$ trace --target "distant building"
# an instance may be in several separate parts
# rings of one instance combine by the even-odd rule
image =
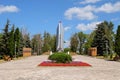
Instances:
[[[64,37],[63,39],[64,35],[64,29],[62,25],[62,22],[60,21],[57,27],[57,30],[56,41],[57,39],[56,43],[57,41],[56,46],[56,50],[59,52],[64,51]]]

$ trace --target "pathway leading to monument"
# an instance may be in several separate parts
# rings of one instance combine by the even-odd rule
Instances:
[[[0,80],[120,80],[120,62],[108,61],[102,60],[104,59],[99,59],[83,56],[78,55],[73,57],[77,60],[80,60],[88,63],[92,65],[92,67],[38,67],[37,65],[41,62],[47,59],[48,56],[44,55],[40,55],[42,56],[35,56],[29,57],[25,59],[3,63],[0,64]]]

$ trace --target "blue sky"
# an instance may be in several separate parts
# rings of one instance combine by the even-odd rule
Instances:
[[[59,21],[62,21],[62,23],[65,29],[65,34],[64,36],[66,41],[69,41],[71,35],[76,32],[82,31],[86,33],[89,33],[95,29],[96,25],[97,24],[105,20],[108,21],[112,21],[114,24],[114,32],[117,28],[117,27],[120,23],[120,0],[0,0],[0,29],[4,28],[5,23],[6,25],[6,20],[9,19],[11,24],[13,24],[17,25],[15,26],[20,28],[25,27],[30,34],[31,36],[35,34],[39,33],[43,34],[44,31],[46,31],[52,34],[56,34],[56,29]]]

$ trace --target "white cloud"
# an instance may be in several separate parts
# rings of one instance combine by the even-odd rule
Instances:
[[[84,7],[74,7],[70,8],[67,10],[66,10],[64,14],[66,18],[70,20],[74,18],[76,18],[80,20],[92,20],[98,17],[94,14],[96,13],[99,12],[111,13],[118,12],[120,11],[120,2],[117,2],[113,4],[111,3],[106,3],[102,5],[99,7],[89,5]]]
[[[63,28],[65,29],[63,30],[67,31],[71,29],[71,27],[67,27],[69,26]]]
[[[84,24],[82,23],[83,24],[78,24],[76,28],[77,29],[81,31],[94,30],[95,29],[97,24],[102,23],[100,22],[93,22],[88,24]]]
[[[107,3],[96,9],[97,12],[101,12],[112,13],[120,11],[120,2],[116,2],[115,4],[109,3]]]
[[[116,17],[118,18],[114,18],[110,20],[113,22],[114,21],[118,21],[120,18]]]
[[[82,8],[76,7],[70,8],[63,14],[65,15],[67,19],[71,20],[73,18],[77,18],[81,20],[91,20],[95,18],[96,17],[92,12],[94,9],[94,7],[89,5],[87,6]]]
[[[18,12],[20,10],[15,6],[14,5],[6,6],[0,5],[0,14],[7,12]]]
[[[85,0],[79,3],[82,4],[94,3],[101,1],[102,0]]]

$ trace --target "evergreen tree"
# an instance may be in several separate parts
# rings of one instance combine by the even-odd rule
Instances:
[[[9,20],[7,20],[7,22],[5,26],[5,29],[3,30],[2,43],[1,49],[2,49],[3,54],[8,55],[9,55]]]
[[[120,57],[120,26],[119,24],[117,31],[115,41],[115,51]]]
[[[10,57],[13,58],[13,56],[15,52],[15,47],[14,34],[14,26],[13,24],[12,29],[9,34],[10,34],[9,37],[8,41],[9,41],[8,45],[8,49]]]
[[[106,46],[108,46],[108,49],[105,49],[109,51],[108,52],[110,55],[113,51],[113,41],[114,37],[113,26],[114,26],[112,22],[109,22],[109,23],[106,21],[104,21],[105,31],[105,36],[107,40],[106,42],[108,42]]]
[[[1,32],[0,34],[0,47],[2,47],[2,38],[3,34]],[[0,60],[2,58],[3,52],[2,48],[0,48]]]
[[[99,24],[96,30],[96,34],[93,41],[92,46],[93,47],[97,47],[97,54],[99,55],[103,55],[104,52],[105,54],[105,36],[104,38],[105,34],[103,24],[102,22],[101,24]]]
[[[20,33],[20,37],[19,50],[19,56],[22,56],[23,49],[24,45],[24,41],[21,31]]]
[[[19,55],[20,53],[19,54],[20,42],[20,33],[19,28],[16,28],[14,35],[15,43],[15,57]]]
[[[112,49],[113,44],[112,46],[113,41],[112,37],[113,31],[112,32],[113,26],[113,24],[111,22],[109,23],[106,21],[103,22],[97,25],[97,28],[95,32],[96,34],[94,37],[92,45],[92,47],[97,47],[97,54],[99,55],[103,55],[103,54],[107,55],[111,53],[113,48]]]

